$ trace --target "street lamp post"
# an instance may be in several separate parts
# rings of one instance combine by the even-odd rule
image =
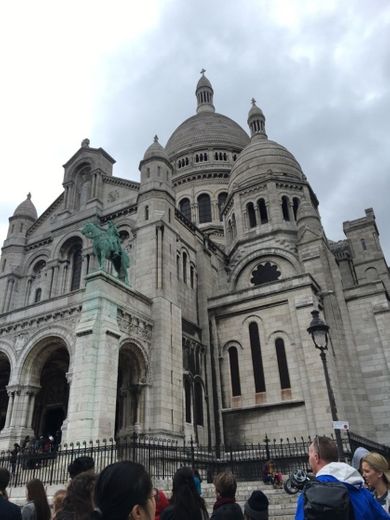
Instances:
[[[323,366],[324,373],[328,395],[332,418],[333,421],[338,421],[336,402],[330,380],[329,375],[326,357],[326,352],[328,344],[328,335],[329,327],[319,316],[319,310],[314,310],[311,312],[312,316],[312,320],[307,330],[311,337],[316,348],[320,350],[320,355]],[[335,434],[339,460],[344,460],[344,456],[341,435],[339,429],[335,429]]]

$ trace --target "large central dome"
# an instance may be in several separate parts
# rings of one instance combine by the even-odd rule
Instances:
[[[180,125],[173,133],[169,139],[166,146],[166,150],[170,159],[172,160],[179,155],[195,149],[213,147],[232,148],[242,150],[249,142],[249,136],[240,126],[231,119],[221,114],[209,111],[203,111],[189,118]]]

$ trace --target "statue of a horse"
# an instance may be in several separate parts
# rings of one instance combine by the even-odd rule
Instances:
[[[128,253],[122,249],[117,228],[110,220],[108,229],[105,229],[92,223],[86,223],[83,227],[81,231],[85,236],[93,241],[93,250],[98,260],[100,270],[104,270],[104,260],[107,259],[111,261],[120,280],[129,285],[129,283],[127,270],[130,264]]]

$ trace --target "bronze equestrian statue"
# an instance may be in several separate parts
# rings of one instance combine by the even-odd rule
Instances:
[[[104,270],[104,260],[107,259],[112,262],[119,279],[129,286],[128,269],[130,262],[127,252],[122,249],[118,230],[111,220],[108,223],[108,229],[103,228],[90,222],[85,224],[81,230],[82,234],[93,241],[93,250],[98,260],[100,270]]]

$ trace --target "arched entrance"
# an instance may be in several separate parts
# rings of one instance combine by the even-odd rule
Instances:
[[[9,361],[7,357],[4,353],[0,352],[0,431],[4,428],[6,420],[7,409],[8,405],[8,399],[7,386],[9,382],[10,374],[10,365]]]
[[[146,378],[146,369],[144,359],[137,346],[133,344],[127,344],[121,348],[119,355],[117,392],[117,404],[116,411],[115,432],[116,436],[122,436],[130,434],[134,432],[138,433],[142,431],[144,419],[144,393]]]
[[[69,355],[67,349],[63,346],[59,345],[55,348],[54,346],[43,365],[40,376],[40,389],[35,398],[35,405],[32,423],[32,427],[36,436],[58,436],[67,413],[69,390],[66,374],[69,367]]]

